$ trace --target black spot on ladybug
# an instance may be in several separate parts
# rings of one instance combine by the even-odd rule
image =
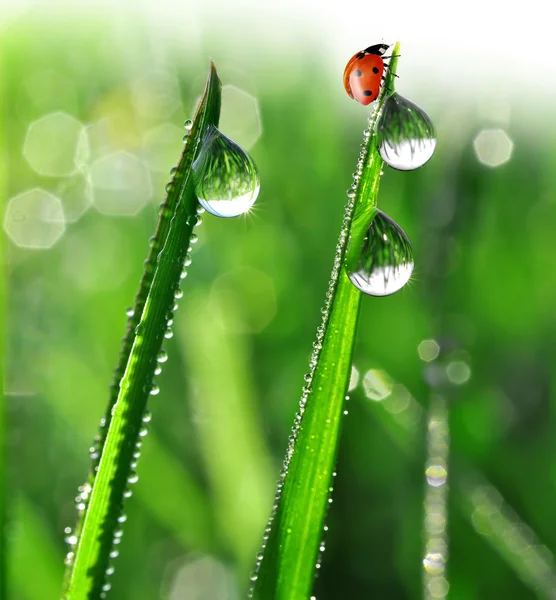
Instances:
[[[372,70],[372,71],[374,74],[378,74],[379,73],[379,69],[377,67],[373,67]]]
[[[372,95],[372,91],[368,90],[364,90],[363,93],[364,96],[370,96]]]
[[[353,73],[354,76],[359,77],[363,74],[362,73],[360,70],[355,70]]]
[[[363,58],[365,56],[365,52],[360,52],[356,54],[356,58],[359,59]]]

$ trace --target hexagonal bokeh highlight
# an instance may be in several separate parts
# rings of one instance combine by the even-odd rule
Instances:
[[[276,296],[274,280],[262,271],[251,267],[239,267],[223,274],[214,282],[211,292],[211,299],[215,307],[237,306],[238,310],[234,312],[230,312],[224,322],[226,329],[237,332],[260,332],[271,322],[276,313]]]
[[[165,123],[148,131],[145,135],[143,142],[143,146],[144,156],[150,168],[154,171],[169,174],[170,167],[177,164],[183,150],[183,139],[186,133],[185,128],[174,125],[170,123]]]
[[[23,155],[33,170],[42,176],[59,177],[68,176],[74,173],[78,168],[76,162],[77,150],[84,127],[82,123],[67,113],[61,112],[53,112],[31,123],[28,129],[23,148]]]
[[[173,75],[164,71],[155,71],[144,74],[136,79],[132,85],[133,102],[136,110],[140,115],[162,119],[167,117],[174,113],[181,105],[181,98],[177,78]]]
[[[219,128],[222,132],[247,150],[255,144],[262,134],[262,127],[258,102],[256,98],[247,92],[233,85],[225,85],[222,89],[222,107]]]
[[[119,151],[100,158],[91,164],[90,171],[90,177],[93,190],[93,203],[99,212],[109,215],[131,216],[137,214],[145,205],[152,196],[152,185],[150,175],[145,163],[135,156],[125,151]]]
[[[39,188],[35,188],[26,191],[12,198],[8,201],[3,224],[6,233],[17,246],[30,249],[47,249],[53,246],[65,231],[65,222],[62,204],[59,198]]]
[[[392,380],[386,372],[378,369],[371,369],[365,373],[362,383],[365,394],[369,399],[376,401],[381,401],[388,397],[391,393],[394,385]]]
[[[465,361],[460,360],[456,360],[449,363],[446,368],[446,372],[448,379],[452,384],[457,385],[461,385],[467,382],[471,375],[471,370],[469,366]]]
[[[64,179],[59,185],[56,191],[62,204],[66,222],[76,222],[88,210],[92,203],[92,187],[89,175],[84,173],[77,173],[71,177]]]
[[[475,152],[479,161],[483,164],[490,167],[497,167],[509,161],[512,155],[514,146],[513,142],[506,132],[502,129],[483,129],[476,137],[473,144]]]
[[[426,339],[421,342],[418,346],[418,352],[420,359],[426,362],[430,362],[435,359],[439,356],[440,348],[439,344],[433,339]]]
[[[222,87],[222,104],[219,125],[219,130],[243,148],[249,150],[258,140],[262,134],[262,125],[258,102],[256,98],[247,92],[233,85],[227,85]],[[199,96],[193,105],[192,114],[195,112],[201,98]]]

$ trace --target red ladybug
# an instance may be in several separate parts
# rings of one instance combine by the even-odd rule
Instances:
[[[353,56],[347,64],[344,73],[344,86],[348,95],[364,105],[368,105],[378,97],[384,69],[384,62],[383,55],[390,46],[385,44],[378,44],[369,47],[359,52]]]

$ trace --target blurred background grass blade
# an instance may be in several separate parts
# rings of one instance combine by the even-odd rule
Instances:
[[[59,597],[60,583],[64,568],[63,564],[64,554],[54,535],[53,531],[39,506],[33,504],[23,496],[19,495],[13,498],[12,512],[15,525],[11,531],[10,558],[9,566],[11,585],[14,598],[32,599],[41,597],[53,599]],[[29,577],[29,565],[33,565],[33,577]]]
[[[349,199],[334,259],[334,263],[324,308],[322,322],[318,332],[309,372],[287,452],[270,523],[265,533],[263,545],[253,577],[252,597],[258,600],[302,600],[310,595],[316,570],[320,567],[319,551],[323,534],[323,528],[332,489],[338,444],[350,376],[361,297],[361,293],[351,282],[346,273],[346,254],[350,237],[361,238],[361,231],[366,230],[376,204],[383,162],[379,155],[375,140],[375,124],[387,96],[387,89],[393,90],[400,46],[397,42],[392,51],[393,57],[387,70],[382,93],[370,117],[360,160],[362,164],[361,175],[348,193]]]
[[[226,292],[207,294],[198,290],[189,300],[187,313],[177,331],[180,344],[184,349],[188,371],[196,382],[195,388],[190,391],[193,403],[194,419],[212,491],[212,499],[219,538],[233,557],[239,571],[247,582],[271,502],[273,481],[268,452],[255,411],[254,385],[249,371],[252,350],[246,347],[241,330],[243,323],[240,308],[232,293]]]
[[[530,526],[525,523],[497,489],[478,470],[457,455],[450,459],[451,487],[455,493],[450,494],[450,513],[446,511],[446,498],[434,498],[430,491],[435,487],[428,484],[424,499],[425,519],[424,540],[430,544],[432,533],[436,532],[438,544],[444,544],[445,550],[424,558],[425,575],[424,580],[425,585],[424,596],[429,597],[445,596],[450,588],[444,572],[447,556],[448,535],[446,526],[463,516],[467,527],[472,529],[475,537],[480,536],[492,547],[506,565],[526,586],[518,592],[524,596],[531,592],[538,598],[552,598],[556,579],[556,568],[553,554]],[[367,409],[403,451],[406,457],[418,464],[421,457],[415,451],[423,442],[424,424],[427,416],[429,425],[431,416],[437,419],[441,429],[435,433],[440,437],[446,437],[446,413],[443,398],[432,398],[432,409],[428,415],[405,387],[399,384],[393,384],[387,396],[381,401],[367,402]],[[423,469],[427,481],[431,480],[431,472],[427,469]],[[456,556],[456,565],[459,559],[457,546],[452,550]],[[361,393],[357,389],[355,398]]]
[[[211,63],[205,90],[191,127],[191,131],[169,189],[169,196],[176,195],[176,201],[168,204],[174,208],[166,239],[161,242],[162,250],[158,255],[156,269],[135,334],[125,371],[119,384],[120,390],[114,408],[88,504],[84,507],[85,513],[82,527],[75,545],[75,554],[70,554],[72,563],[68,575],[64,597],[71,600],[101,597],[112,588],[106,581],[111,572],[110,562],[115,556],[114,546],[120,542],[121,524],[126,518],[123,513],[124,494],[137,479],[135,467],[142,443],[140,435],[145,427],[145,407],[154,385],[153,381],[157,360],[173,309],[183,267],[195,226],[197,222],[197,199],[194,192],[191,166],[197,155],[207,126],[218,126],[221,98],[221,85],[215,66]]]

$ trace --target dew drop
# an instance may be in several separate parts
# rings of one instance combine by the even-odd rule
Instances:
[[[378,138],[378,146],[380,155],[387,164],[395,169],[404,171],[416,169],[424,165],[433,155],[436,145],[436,133],[432,121],[425,111],[406,98],[394,92],[386,101],[376,126]]]
[[[128,476],[127,480],[129,484],[133,484],[137,482],[139,478],[137,474],[138,473],[133,472]]]
[[[199,155],[193,164],[193,170],[196,194],[202,207],[212,214],[219,217],[235,217],[248,211],[257,199],[260,187],[259,177],[256,165],[248,153],[213,126],[209,126],[203,140]]]
[[[160,393],[160,389],[157,385],[153,385],[149,393],[154,396],[159,394]]]
[[[183,296],[183,292],[182,290],[178,288],[174,293],[174,298],[178,300],[182,298]]]
[[[171,339],[173,336],[173,331],[170,329],[172,328],[167,328],[164,334],[164,338],[169,339]]]
[[[126,316],[130,318],[134,316],[135,312],[133,307],[130,307],[126,309]]]
[[[350,280],[363,293],[373,296],[387,296],[400,290],[410,279],[414,265],[411,245],[405,233],[400,226],[384,213],[378,209],[374,209],[374,215],[367,230],[353,236],[348,253],[347,269]]]
[[[193,123],[191,119],[186,119],[184,123],[184,128],[187,130],[191,130]]]

